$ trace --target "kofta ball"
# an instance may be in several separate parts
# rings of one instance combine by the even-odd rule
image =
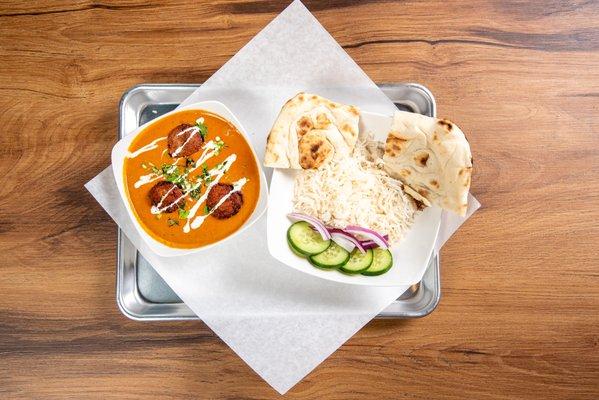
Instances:
[[[199,151],[203,145],[204,141],[199,132],[198,127],[185,123],[179,125],[170,131],[167,138],[169,155],[174,158],[177,157],[187,157]]]
[[[185,202],[183,196],[183,192],[179,187],[172,183],[164,181],[161,181],[152,187],[149,192],[149,197],[153,205],[159,208],[163,213],[171,213],[176,211],[180,206],[184,206]]]
[[[243,204],[243,197],[241,192],[237,191],[231,194],[217,209],[213,210],[222,198],[228,194],[233,190],[233,185],[225,183],[218,183],[212,187],[207,197],[206,204],[212,211],[213,216],[219,219],[226,219],[231,217],[238,213]]]

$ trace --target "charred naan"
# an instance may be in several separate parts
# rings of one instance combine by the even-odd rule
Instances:
[[[301,169],[316,169],[328,162],[334,157],[346,157],[350,155],[355,146],[358,134],[359,111],[357,107],[334,102],[317,95],[305,93],[300,93],[285,103],[268,136],[264,163],[265,167]]]
[[[469,144],[460,128],[448,120],[432,118],[418,114],[398,111],[394,116],[391,130],[386,140],[383,158],[387,172],[404,183],[404,190],[415,199],[428,206],[435,205],[454,212],[462,216],[466,214],[468,194],[471,180],[472,158]]]

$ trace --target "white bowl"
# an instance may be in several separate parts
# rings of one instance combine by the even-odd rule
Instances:
[[[148,245],[152,251],[161,256],[168,257],[179,256],[204,251],[234,237],[255,223],[265,213],[268,202],[268,189],[264,172],[247,134],[241,124],[231,111],[223,104],[217,101],[203,101],[180,108],[159,117],[143,125],[117,142],[113,148],[111,157],[113,171],[119,192],[131,219],[138,232]],[[246,222],[234,233],[214,243],[194,248],[176,248],[168,246],[151,237],[140,224],[133,211],[126,192],[123,169],[124,169],[124,162],[130,143],[144,129],[162,119],[185,110],[204,110],[219,115],[233,124],[244,137],[250,147],[259,171],[260,181],[260,191],[255,209]]]
[[[428,265],[438,233],[441,219],[441,209],[434,207],[428,207],[422,212],[417,214],[410,230],[400,244],[391,248],[394,261],[393,267],[385,274],[377,276],[347,275],[335,270],[325,270],[314,267],[304,258],[298,256],[291,251],[287,242],[287,231],[291,223],[287,216],[293,209],[294,178],[298,171],[282,169],[274,169],[270,187],[269,206],[267,214],[267,240],[269,251],[273,257],[296,270],[328,280],[350,284],[376,286],[401,286],[415,284],[421,280]],[[375,139],[384,142],[391,126],[391,117],[362,111],[360,121],[360,132],[373,132]]]

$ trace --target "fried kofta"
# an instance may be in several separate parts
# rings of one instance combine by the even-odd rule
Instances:
[[[171,213],[176,211],[180,206],[184,206],[185,202],[183,196],[183,192],[179,187],[172,183],[164,181],[161,181],[152,187],[149,192],[149,197],[153,205],[159,208],[163,213]]]
[[[186,123],[184,123],[179,125],[170,131],[167,138],[169,155],[174,158],[177,157],[187,157],[200,150],[204,141],[197,127]]]
[[[236,191],[229,196],[219,207],[212,212],[213,216],[219,219],[226,219],[231,217],[238,213],[243,204],[243,196],[240,191]],[[216,206],[223,197],[233,190],[233,185],[224,183],[218,183],[212,187],[207,197],[206,204],[211,210]]]

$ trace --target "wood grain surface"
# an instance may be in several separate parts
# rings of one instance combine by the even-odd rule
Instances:
[[[305,3],[362,68],[377,82],[413,81],[427,85],[436,96],[440,115],[457,121],[470,139],[474,157],[473,192],[484,206],[442,250],[442,301],[435,312],[421,321],[373,321],[287,394],[288,398],[327,399],[540,399],[598,399],[599,387],[599,1],[332,1]],[[287,5],[279,2],[241,1],[52,1],[0,0],[0,399],[108,399],[187,398],[262,399],[279,397],[204,325],[198,322],[142,323],[127,320],[115,304],[116,225],[82,186],[106,166],[117,134],[117,103],[125,90],[138,83],[202,83]]]

